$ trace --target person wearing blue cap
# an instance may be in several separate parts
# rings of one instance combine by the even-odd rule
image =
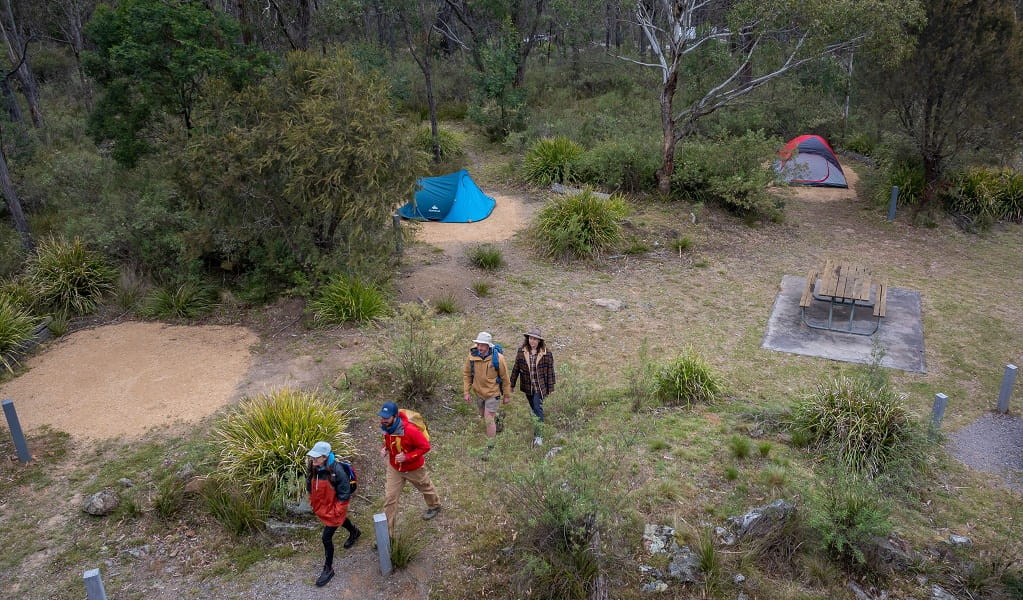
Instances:
[[[381,457],[388,457],[388,463],[386,471],[384,512],[386,516],[389,530],[393,532],[394,522],[397,515],[398,501],[406,481],[410,483],[422,493],[427,509],[422,518],[430,520],[437,515],[441,507],[440,497],[425,468],[425,455],[431,448],[428,438],[394,402],[385,402],[379,413],[383,442],[383,446],[380,451]]]
[[[324,525],[321,537],[325,554],[324,568],[316,581],[316,586],[321,587],[327,584],[334,576],[333,563],[334,550],[333,537],[338,527],[343,527],[350,533],[344,544],[344,548],[351,548],[362,533],[348,517],[348,508],[352,490],[349,477],[340,463],[336,458],[329,443],[325,441],[319,441],[306,453],[309,458],[306,480],[307,491],[310,496],[310,507]]]

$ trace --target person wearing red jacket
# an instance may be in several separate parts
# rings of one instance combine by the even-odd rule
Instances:
[[[425,468],[425,455],[432,448],[425,435],[399,411],[395,402],[385,402],[378,414],[383,437],[383,444],[380,455],[389,459],[386,471],[384,512],[386,516],[389,530],[393,532],[394,523],[397,513],[398,501],[406,481],[410,483],[421,492],[428,508],[421,518],[428,520],[436,516],[441,508],[440,498]]]

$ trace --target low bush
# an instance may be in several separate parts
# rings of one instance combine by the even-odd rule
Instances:
[[[463,138],[458,134],[449,130],[438,128],[438,143],[440,147],[440,155],[442,159],[453,158],[465,155]],[[430,127],[427,127],[418,129],[415,135],[414,142],[419,149],[432,156],[433,154],[433,137]]]
[[[163,287],[152,290],[144,297],[140,311],[141,316],[152,319],[171,319],[175,318],[192,319],[204,316],[213,310],[216,305],[214,292],[206,286],[190,282],[186,282],[180,285]]]
[[[744,136],[712,140],[691,141],[681,145],[676,160],[672,183],[673,193],[684,200],[695,203],[716,202],[740,214],[764,215],[773,218],[779,217],[783,206],[781,198],[768,192],[769,187],[775,180],[776,175],[771,165],[778,142],[759,131],[749,131]]]
[[[543,138],[536,142],[527,150],[523,162],[523,170],[526,181],[534,185],[545,186],[555,183],[564,183],[571,178],[573,164],[583,152],[582,147],[566,137]]]
[[[306,453],[318,440],[330,443],[336,456],[344,458],[355,454],[354,444],[346,431],[350,418],[349,412],[341,409],[337,400],[312,392],[284,388],[266,394],[245,400],[215,427],[212,438],[220,457],[216,474],[249,491],[253,497],[267,490],[275,492],[284,478],[305,471]]]
[[[493,272],[504,266],[505,262],[502,251],[496,245],[489,243],[485,243],[472,246],[467,250],[466,254],[471,264],[485,271]]]
[[[489,282],[481,280],[477,280],[472,283],[472,289],[475,294],[480,298],[489,297],[491,294],[491,285]]]
[[[622,227],[620,222],[626,215],[625,199],[617,194],[605,199],[588,190],[578,193],[556,197],[536,214],[533,226],[533,234],[537,241],[537,247],[543,255],[553,258],[575,258],[596,257],[620,243],[622,238]]]
[[[656,185],[655,174],[660,165],[656,144],[652,145],[646,139],[629,139],[627,140],[605,140],[579,156],[574,163],[573,176],[577,181],[611,190],[634,192],[649,191]]]
[[[382,316],[389,312],[384,294],[379,288],[358,278],[339,275],[331,279],[319,292],[312,304],[316,321],[321,324],[328,325],[350,322],[363,323]]]
[[[79,237],[69,241],[62,238],[54,237],[41,240],[37,246],[37,252],[28,259],[26,266],[26,275],[35,295],[38,304],[52,311],[64,311],[74,315],[83,315],[93,312],[104,295],[113,291],[117,273],[102,256],[87,249]]]
[[[710,403],[716,401],[723,392],[723,385],[720,379],[692,348],[688,348],[672,361],[658,367],[655,377],[655,395],[664,406],[681,406],[688,407],[696,403]]]
[[[199,494],[204,501],[207,509],[215,519],[235,536],[262,530],[270,511],[272,493],[267,489],[263,488],[249,491],[241,489],[232,478],[214,476],[205,480]]]
[[[458,307],[457,302],[453,294],[448,294],[434,300],[433,304],[436,312],[443,315],[452,314],[458,311]]]
[[[922,428],[912,417],[904,406],[905,398],[887,385],[873,386],[864,378],[839,378],[818,383],[815,392],[798,401],[792,413],[790,425],[794,443],[798,440],[820,454],[832,458],[844,467],[871,477],[920,464],[925,454],[926,436]]]
[[[159,516],[165,519],[169,519],[179,512],[185,504],[186,494],[184,481],[176,475],[171,475],[162,479],[157,485],[156,493],[153,499],[153,505],[156,512]]]
[[[400,403],[421,406],[433,400],[450,371],[444,359],[447,351],[436,326],[425,307],[415,304],[401,305],[396,316],[389,322],[387,328],[393,341],[386,365],[389,380],[395,383],[396,400]]]
[[[410,526],[403,527],[398,526],[395,530],[391,539],[390,554],[392,565],[397,569],[401,569],[405,568],[426,548],[427,542],[427,538],[422,535],[418,528]]]
[[[752,442],[749,437],[738,435],[732,435],[728,441],[728,447],[731,453],[735,458],[742,459],[749,457],[752,451]]]
[[[7,294],[0,294],[0,365],[9,372],[13,372],[18,363],[16,353],[31,339],[36,320],[30,313]]]
[[[984,228],[999,220],[1005,220],[1017,222],[1023,221],[1023,175],[1011,169],[996,169],[972,168],[955,174],[950,177],[949,185],[943,190],[942,201],[946,211],[967,224]]]
[[[830,481],[822,485],[816,485],[807,493],[807,524],[818,536],[823,549],[836,559],[851,565],[864,564],[865,558],[861,547],[875,536],[886,537],[892,528],[888,518],[890,509],[883,496],[874,483],[868,479],[836,470],[830,477]]]

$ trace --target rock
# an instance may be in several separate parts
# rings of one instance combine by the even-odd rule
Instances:
[[[546,454],[544,458],[549,459],[553,457],[559,452],[562,450],[562,446],[558,446],[551,448]]]
[[[741,574],[737,574],[733,579],[734,584],[737,585],[741,585],[746,582],[746,578],[745,576]]]
[[[179,479],[186,480],[194,476],[195,472],[194,467],[191,463],[185,463],[177,472],[176,474]]]
[[[643,585],[641,588],[641,592],[646,593],[662,593],[668,589],[668,585],[662,581],[658,580]]]
[[[871,596],[864,591],[858,584],[853,581],[847,581],[847,587],[852,591],[855,596],[856,600],[872,600]]]
[[[972,545],[972,539],[968,537],[955,534],[951,534],[948,541],[952,546],[965,546]]]
[[[660,569],[656,567],[648,565],[640,565],[639,570],[644,576],[648,578],[659,579],[663,579],[663,574]]]
[[[726,528],[718,526],[714,531],[717,538],[720,543],[727,546],[730,546],[734,544],[736,540],[734,535],[731,534]]]
[[[624,303],[618,300],[614,299],[600,298],[592,299],[593,304],[606,308],[612,312],[616,312],[620,310],[624,305]]]
[[[89,514],[97,516],[105,516],[111,514],[119,505],[119,497],[116,492],[110,489],[104,489],[88,498],[82,508],[83,511]]]
[[[205,478],[201,477],[193,477],[186,482],[183,489],[186,494],[196,494],[200,493],[202,489],[205,482]]]
[[[930,600],[958,600],[957,597],[952,594],[943,588],[939,585],[936,584],[932,586]]]
[[[683,546],[677,554],[675,554],[672,561],[669,565],[669,576],[684,583],[696,583],[702,580],[702,574],[699,564],[699,558],[691,550],[688,546]]]
[[[307,499],[304,499],[298,502],[285,502],[285,510],[287,514],[294,516],[300,516],[312,514],[312,509]]]
[[[130,488],[134,486],[134,482],[131,479],[127,478],[121,478],[116,482],[125,488]]]
[[[740,517],[729,517],[728,522],[735,527],[739,538],[750,537],[759,537],[778,528],[786,523],[796,513],[796,507],[788,502],[779,499],[767,505],[753,509]]]
[[[675,539],[675,530],[670,527],[651,524],[646,524],[644,528],[643,541],[644,548],[651,554],[664,553],[675,553],[679,551],[679,547]]]
[[[866,563],[874,572],[885,573],[896,571],[904,571],[918,561],[918,555],[909,547],[908,543],[895,537],[883,537],[877,536],[872,538],[861,547]]]
[[[737,596],[735,600],[748,600],[748,595],[744,592],[740,591]]]
[[[316,527],[310,525],[289,523],[284,522],[273,519],[268,519],[265,524],[267,533],[274,535],[286,535],[296,531],[313,529]]]
[[[150,554],[151,552],[151,545],[144,545],[139,547],[129,548],[122,551],[123,554],[130,556],[136,559],[140,559]]]

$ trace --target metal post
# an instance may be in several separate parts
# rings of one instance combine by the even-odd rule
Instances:
[[[891,192],[888,213],[888,221],[894,221],[895,217],[899,190],[898,186],[893,186]]]
[[[401,254],[403,250],[402,243],[402,237],[400,217],[397,213],[392,214],[393,226],[395,236],[396,252],[397,254]]]
[[[944,393],[937,393],[935,396],[932,412],[932,419],[931,423],[934,430],[939,430],[947,404],[948,398]]]
[[[31,457],[12,399],[6,399],[2,403],[4,413],[15,445],[18,458],[21,463],[27,463],[31,461]]]
[[[374,528],[376,537],[379,559],[382,575],[388,575],[392,572],[393,568],[390,556],[390,539],[386,514],[382,513],[378,513],[373,515],[374,523]]]
[[[1008,412],[1010,399],[1016,376],[1018,369],[1016,365],[1010,364],[1006,364],[998,400],[998,412],[1004,414]]]
[[[99,570],[98,568],[85,571],[83,577],[85,583],[88,600],[107,600]]]

